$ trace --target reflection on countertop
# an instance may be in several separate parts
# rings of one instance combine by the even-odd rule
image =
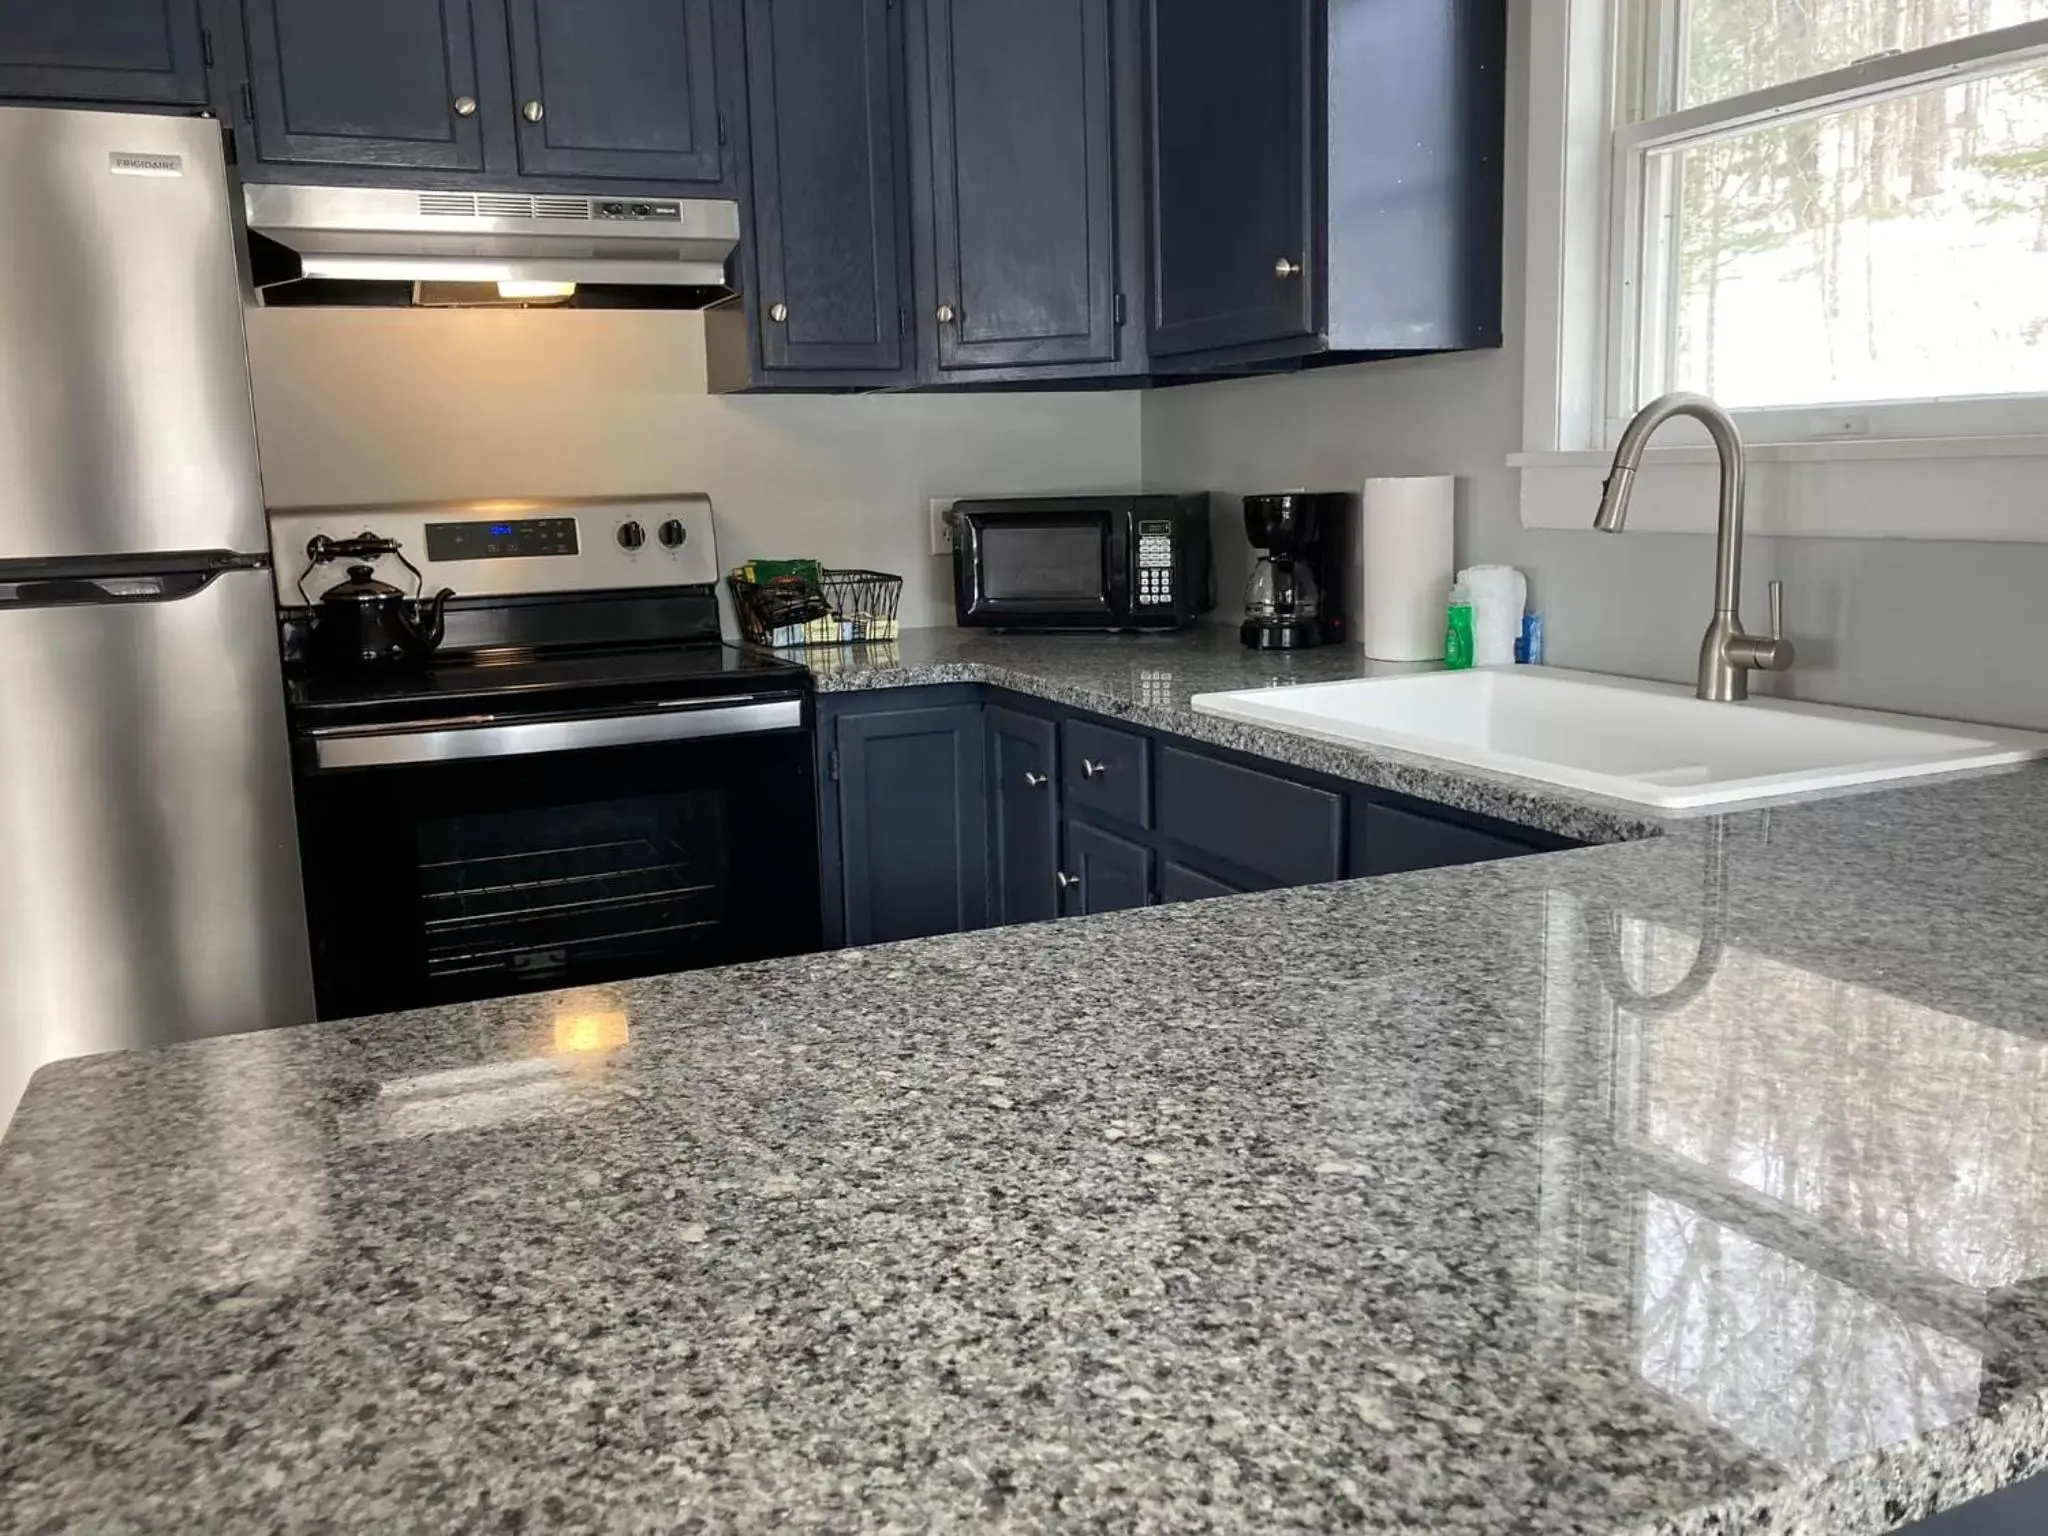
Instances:
[[[8,1504],[22,1524],[243,1526],[515,1521],[553,1529],[1001,1524],[1014,1529],[1425,1530],[1458,1536],[1886,1530],[2048,1466],[2048,949],[2048,770],[2028,770],[1691,823],[1659,838],[1578,852],[948,938],[66,1063],[40,1075],[0,1151],[0,1417]]]

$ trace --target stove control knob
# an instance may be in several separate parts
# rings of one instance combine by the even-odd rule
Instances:
[[[686,541],[688,535],[684,525],[679,519],[669,519],[660,524],[658,531],[658,538],[663,547],[673,550],[680,548]]]
[[[617,541],[622,548],[631,551],[639,550],[646,543],[646,533],[642,524],[636,520],[630,520],[620,525],[617,531]]]

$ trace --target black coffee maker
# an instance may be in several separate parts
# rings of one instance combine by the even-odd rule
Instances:
[[[1261,552],[1246,586],[1246,616],[1240,630],[1244,645],[1261,649],[1298,649],[1342,642],[1347,634],[1344,591],[1351,553],[1349,499],[1344,493],[1290,492],[1245,496],[1244,513],[1247,538]]]

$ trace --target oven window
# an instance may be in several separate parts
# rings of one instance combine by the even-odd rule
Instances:
[[[721,795],[700,792],[511,811],[465,814],[423,821],[416,828],[426,975],[435,983],[494,976],[513,986],[595,969],[631,971],[639,962],[723,953],[728,886],[728,856]]]
[[[1096,522],[1080,525],[983,525],[979,532],[981,596],[990,601],[1100,604],[1104,597],[1104,523]]]

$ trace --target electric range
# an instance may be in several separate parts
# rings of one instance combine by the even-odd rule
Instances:
[[[330,1018],[675,971],[811,950],[820,944],[813,694],[806,668],[720,640],[712,511],[701,497],[334,508],[272,514],[281,632],[319,1016]],[[438,648],[398,665],[336,665],[318,642],[321,593],[363,562],[407,593],[450,589]]]

